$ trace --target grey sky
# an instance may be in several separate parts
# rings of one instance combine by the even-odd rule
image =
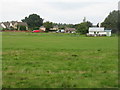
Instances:
[[[19,21],[24,18],[24,17],[34,13],[40,15],[42,19],[43,17],[45,21],[52,21],[58,23],[73,23],[73,24],[82,22],[83,18],[86,17],[87,19],[88,20],[95,24],[99,22],[102,22],[105,18],[110,12],[110,11],[117,10],[119,0],[1,0],[1,16],[0,21],[6,21],[17,20]]]

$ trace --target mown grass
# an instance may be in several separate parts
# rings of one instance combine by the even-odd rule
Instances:
[[[2,55],[3,57],[2,61],[3,65],[3,87],[8,88],[104,88],[117,87],[118,85],[118,60],[117,55],[118,57],[117,50],[117,37],[88,37],[72,34],[40,33],[28,33],[18,32],[20,33],[14,32],[3,32],[3,51]]]

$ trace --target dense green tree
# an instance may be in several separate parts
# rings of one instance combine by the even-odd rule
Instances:
[[[53,23],[53,26],[57,25],[59,28],[60,29],[65,29],[66,27],[69,28],[75,28],[75,25],[73,24],[69,24],[63,23],[65,24],[59,23]]]
[[[22,21],[27,23],[29,28],[32,29],[37,28],[43,25],[43,20],[44,19],[40,18],[40,16],[36,14],[32,14],[27,17],[24,18],[26,19],[22,19]]]
[[[118,30],[120,36],[120,10],[118,10]]]
[[[60,24],[59,29],[65,29],[66,26],[65,25],[61,25]]]
[[[106,28],[107,29],[112,29],[112,32],[116,33],[118,30],[118,19],[119,21],[118,16],[118,11],[113,10],[115,11],[111,12],[109,12],[111,13],[107,16],[102,24],[102,26]]]
[[[54,27],[55,26],[59,24],[56,23],[52,23]]]
[[[77,32],[82,34],[86,34],[88,31],[89,27],[93,26],[92,25],[92,23],[88,21],[84,22],[83,22],[79,24],[74,25],[76,26],[76,28]]]
[[[73,24],[67,24],[66,26],[70,28],[75,28],[75,25]]]
[[[53,27],[53,23],[48,21],[42,24],[44,25],[42,26],[46,27],[46,31],[49,31],[51,27],[52,28]]]
[[[19,26],[19,30],[26,30],[26,26]]]

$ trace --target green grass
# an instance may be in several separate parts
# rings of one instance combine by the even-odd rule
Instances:
[[[117,37],[89,37],[81,36],[73,34],[41,33],[37,33],[9,32],[3,32],[3,54],[2,52],[3,58],[2,62],[3,64],[3,87],[6,88],[104,88],[117,87],[118,85],[118,72],[117,43]]]

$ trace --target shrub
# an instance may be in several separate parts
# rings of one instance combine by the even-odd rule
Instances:
[[[26,26],[19,26],[19,30],[26,30]]]

